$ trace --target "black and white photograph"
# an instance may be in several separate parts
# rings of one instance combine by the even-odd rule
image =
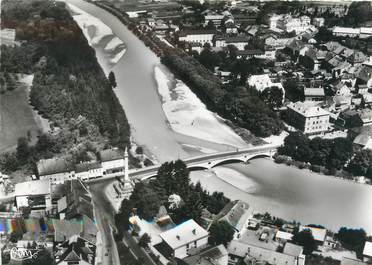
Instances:
[[[372,0],[45,0],[0,0],[0,265],[372,265]]]

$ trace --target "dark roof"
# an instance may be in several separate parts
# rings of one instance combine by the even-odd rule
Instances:
[[[244,56],[247,55],[261,55],[265,54],[264,51],[257,49],[251,49],[247,50],[239,50],[235,53],[238,55]]]
[[[124,158],[124,154],[120,149],[114,148],[113,149],[109,149],[103,150],[99,152],[99,155],[101,162],[111,161],[115,160],[122,159]]]
[[[94,245],[78,236],[74,236],[69,239],[60,245],[64,248],[66,249],[60,258],[60,262],[58,264],[64,262],[62,261],[78,262],[82,260],[83,260],[89,264],[96,264],[94,263],[95,255],[95,249],[96,249],[95,245]]]
[[[218,31],[214,30],[198,29],[194,30],[184,30],[179,33],[179,36],[196,35],[205,34],[216,34],[217,32]]]
[[[50,175],[60,173],[69,172],[73,170],[74,169],[74,165],[72,161],[70,161],[65,158],[53,158],[49,159],[44,159],[37,162],[37,169],[39,176]]]
[[[97,169],[102,168],[102,167],[101,163],[97,162],[86,162],[77,164],[76,163],[75,170],[76,173],[89,171],[89,170],[93,169]]]

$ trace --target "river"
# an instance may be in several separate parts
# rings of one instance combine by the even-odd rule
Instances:
[[[200,181],[208,191],[223,191],[230,199],[240,199],[246,201],[257,211],[262,212],[267,211],[276,216],[305,223],[312,223],[321,224],[331,229],[336,230],[342,226],[358,228],[362,227],[372,235],[372,187],[314,173],[307,170],[301,170],[283,165],[279,165],[268,159],[256,159],[247,164],[235,164],[215,168],[216,172],[208,171],[196,171],[191,174],[192,181]],[[171,130],[162,108],[162,103],[157,91],[153,73],[155,66],[159,66],[160,60],[135,36],[113,16],[91,4],[78,0],[66,0],[100,19],[111,28],[114,33],[126,43],[127,52],[113,68],[119,86],[116,93],[126,113],[132,128],[132,133],[138,142],[145,145],[161,162],[195,155],[192,151],[186,150],[182,144],[199,145],[207,147],[214,144],[177,133]],[[100,50],[96,48],[96,54],[102,66],[105,59]]]

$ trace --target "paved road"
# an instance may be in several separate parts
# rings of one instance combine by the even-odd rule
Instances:
[[[104,253],[108,250],[108,256],[104,256],[104,265],[109,264],[120,265],[120,258],[118,253],[116,244],[114,239],[112,233],[110,226],[115,228],[114,217],[114,210],[111,203],[106,196],[104,191],[107,185],[108,185],[112,182],[102,182],[91,184],[89,189],[93,197],[93,200],[96,213],[96,218],[97,224],[99,228],[103,235],[103,239]],[[155,265],[151,258],[139,247],[137,243],[134,239],[129,233],[125,233],[123,240],[125,246],[129,248],[131,253],[136,260],[142,265]]]

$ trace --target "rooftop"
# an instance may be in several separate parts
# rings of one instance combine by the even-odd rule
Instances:
[[[308,96],[325,96],[324,88],[323,87],[320,87],[316,88],[304,88],[304,93],[305,97]]]
[[[368,241],[365,244],[363,252],[364,257],[365,256],[372,257],[372,242]]]
[[[44,195],[49,193],[50,191],[50,185],[49,180],[34,180],[36,181],[31,181],[19,183],[18,182],[15,186],[15,196],[31,196]]]
[[[341,261],[340,265],[368,265],[360,260],[353,259],[345,257],[343,257]]]
[[[120,149],[116,148],[111,148],[113,149],[108,149],[100,151],[99,154],[99,155],[101,162],[113,161],[114,160],[122,159],[124,158],[124,154]]]
[[[298,101],[298,102],[288,104],[288,108],[301,114],[306,117],[314,117],[328,115],[330,114],[325,110],[319,107],[309,103],[303,102]]]
[[[316,228],[308,226],[300,226],[300,231],[306,230],[310,230],[311,231],[313,236],[315,240],[323,242],[325,239],[327,230],[323,228]]]
[[[54,174],[69,172],[73,170],[74,166],[74,164],[70,161],[65,158],[59,158],[43,159],[37,162],[37,169],[39,176],[53,175]]]
[[[203,228],[199,225],[193,220],[191,219],[179,225],[174,228],[162,233],[159,235],[172,249],[176,249],[191,242],[193,242],[202,238],[208,237],[209,233]]]

